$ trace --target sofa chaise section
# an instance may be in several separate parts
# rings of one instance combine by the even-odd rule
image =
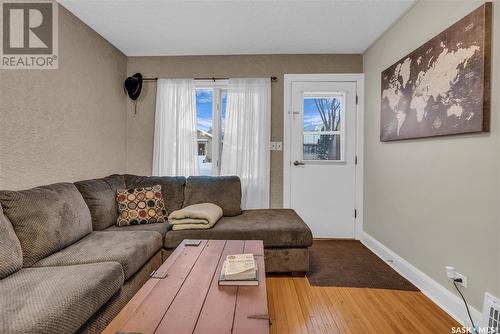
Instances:
[[[309,248],[312,244],[312,234],[309,228],[297,214],[292,209],[279,209],[241,210],[241,183],[239,178],[235,176],[214,177],[204,176],[191,176],[186,179],[184,194],[184,206],[198,203],[209,202],[219,205],[223,210],[223,216],[213,228],[205,230],[189,230],[169,231],[166,236],[164,245],[166,256],[184,239],[252,239],[264,241],[266,272],[288,272],[303,273],[309,271]]]
[[[266,272],[307,272],[309,268],[309,254],[308,249],[312,244],[312,234],[309,228],[297,214],[292,209],[261,209],[257,210],[243,210],[241,215],[221,218],[213,228],[205,230],[188,230],[170,231],[166,236],[164,246],[170,253],[185,239],[198,239],[263,240],[264,244],[266,267]]]
[[[312,236],[310,230],[294,210],[286,209],[260,209],[256,210],[243,210],[239,216],[223,217],[212,228],[204,230],[186,230],[170,231],[165,238],[165,248],[170,249],[174,249],[185,239],[192,239],[251,240],[263,240],[264,248],[290,248],[294,247],[298,248],[311,246],[312,242]]]

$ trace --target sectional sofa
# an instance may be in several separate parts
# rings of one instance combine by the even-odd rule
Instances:
[[[0,333],[100,333],[140,288],[152,273],[184,239],[259,239],[264,241],[267,272],[306,272],[309,267],[308,247],[312,245],[312,232],[294,211],[285,209],[241,210],[241,181],[236,177],[151,177],[129,175],[112,175],[107,177],[71,183],[61,183],[20,191],[0,191]],[[115,198],[116,190],[151,186],[160,184],[168,212],[191,204],[209,202],[217,204],[223,209],[224,215],[212,229],[172,231],[168,223],[119,227],[115,225],[118,213]]]

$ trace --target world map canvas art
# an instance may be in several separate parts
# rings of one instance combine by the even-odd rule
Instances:
[[[465,133],[489,131],[490,95],[491,23],[491,3],[486,3],[387,69],[382,72],[381,113],[380,141],[388,141]]]

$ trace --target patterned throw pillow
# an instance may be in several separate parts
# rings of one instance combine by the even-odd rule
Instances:
[[[117,225],[121,226],[156,223],[162,223],[167,221],[167,213],[162,196],[160,185],[154,185],[156,186],[131,189],[121,189],[117,190],[116,197],[119,215],[117,219]]]

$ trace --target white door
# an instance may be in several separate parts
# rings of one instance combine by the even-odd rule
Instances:
[[[289,159],[289,195],[288,206],[296,210],[308,225],[316,238],[355,238],[355,213],[356,123],[356,104],[357,86],[356,82],[324,81],[292,81],[290,98],[291,102],[288,125],[290,144],[284,148],[290,150],[287,155]]]

